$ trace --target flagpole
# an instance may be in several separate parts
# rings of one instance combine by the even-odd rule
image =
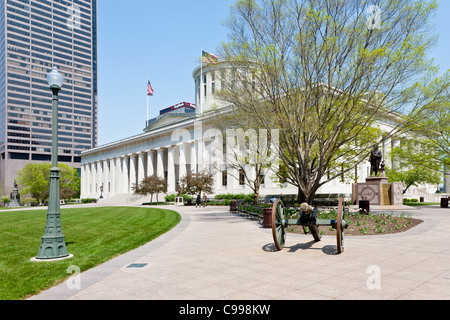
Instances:
[[[147,125],[145,126],[148,126],[149,114],[149,95],[147,92],[147,114],[146,123]],[[147,84],[148,86],[149,79],[148,77],[147,80]]]

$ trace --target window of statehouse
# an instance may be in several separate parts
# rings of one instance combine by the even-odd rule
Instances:
[[[227,186],[227,171],[223,171],[222,174],[222,186]]]
[[[207,77],[206,72],[204,75],[203,73],[203,77],[204,93],[204,97],[208,96],[207,95]]]
[[[245,173],[243,169],[240,169],[239,172],[239,185],[241,186],[245,185]]]

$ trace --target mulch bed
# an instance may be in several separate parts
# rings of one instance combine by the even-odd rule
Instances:
[[[405,232],[424,222],[421,220],[412,218],[404,215],[396,216],[389,214],[372,214],[370,215],[360,214],[345,216],[345,220],[350,224],[349,228],[345,230],[345,236],[363,236],[372,235],[393,234]],[[336,235],[336,231],[329,227],[320,227],[319,230],[322,235]],[[302,226],[289,226],[287,231],[291,233],[298,233],[305,234]]]

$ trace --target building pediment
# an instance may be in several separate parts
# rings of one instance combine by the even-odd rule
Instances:
[[[157,129],[170,125],[189,119],[195,118],[196,116],[195,114],[191,115],[183,114],[166,114],[162,116],[160,116],[155,119],[150,120],[148,125],[146,129],[144,129],[144,132],[149,132],[153,130]]]
[[[161,110],[160,115],[156,118],[152,119],[147,122],[147,126],[144,130],[144,132],[149,132],[155,129],[161,128],[170,125],[189,119],[195,118],[196,116],[195,105],[188,103],[184,102],[177,105]]]

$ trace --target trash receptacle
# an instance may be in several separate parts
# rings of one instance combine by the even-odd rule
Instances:
[[[449,198],[441,198],[441,208],[448,208],[449,206]]]
[[[263,214],[264,218],[263,223],[263,227],[267,229],[270,228],[272,228],[272,208],[267,208],[263,209]]]
[[[370,211],[370,201],[368,200],[360,200],[359,203],[359,213],[362,214],[368,214]]]

